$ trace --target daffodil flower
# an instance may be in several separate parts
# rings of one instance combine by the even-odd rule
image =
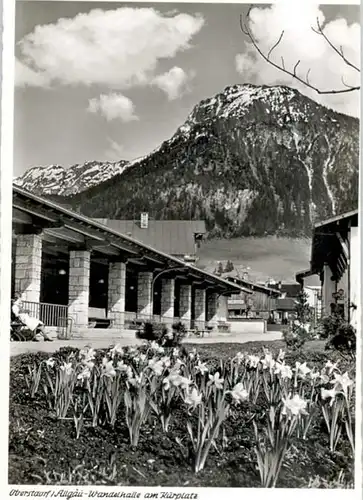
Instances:
[[[107,359],[108,358],[103,358],[102,363],[102,374],[106,377],[113,378],[116,374],[116,372],[112,361]]]
[[[135,375],[137,376],[128,379],[127,383],[134,386],[141,385],[143,381],[143,375],[142,373],[139,375]]]
[[[198,393],[197,389],[195,388],[193,388],[190,392],[188,391],[185,396],[184,400],[185,402],[188,406],[192,406],[194,408],[200,404],[202,399],[202,395]]]
[[[274,367],[276,363],[271,353],[266,353],[265,356],[261,361],[263,368],[264,369],[268,369],[272,370]]]
[[[283,379],[283,380],[287,378],[291,379],[293,375],[292,371],[290,366],[286,365],[283,361],[283,363],[278,363],[278,361],[275,365],[275,369],[274,373],[276,374],[280,374],[281,379]]]
[[[189,358],[192,360],[198,356],[197,353],[197,351],[195,347],[189,354]]]
[[[223,389],[223,385],[224,379],[220,377],[219,371],[214,374],[215,375],[209,374],[209,378],[210,384],[215,386],[218,389]]]
[[[305,361],[302,365],[300,362],[296,362],[295,369],[298,375],[299,375],[304,379],[308,373],[312,372],[311,371],[307,366]]]
[[[157,360],[153,358],[154,359],[149,360],[148,366],[150,367],[155,374],[160,376],[163,372],[164,368],[163,366],[163,362],[161,360]]]
[[[346,372],[342,375],[336,373],[334,374],[335,378],[329,382],[335,386],[335,389],[342,390],[345,395],[347,394],[347,388],[355,383],[354,382],[353,380],[349,378],[349,376],[347,372]]]
[[[60,366],[60,370],[62,370],[66,375],[70,375],[73,371],[72,363],[64,363],[64,364]]]
[[[337,370],[338,370],[337,366],[339,362],[338,360],[336,363],[332,363],[329,359],[325,365],[325,369],[327,369],[329,376],[333,372]]]
[[[96,350],[93,349],[93,348],[86,346],[88,347],[86,347],[80,351],[79,356],[82,359],[88,361],[90,361],[94,359],[96,355]]]
[[[291,399],[291,395],[287,399],[282,398],[283,404],[283,408],[281,413],[289,418],[294,416],[305,415],[307,414],[306,408],[307,402],[302,399],[297,393]]]
[[[248,365],[253,368],[257,368],[259,361],[260,363],[260,358],[257,356],[253,355],[249,355],[247,356],[248,360]]]
[[[55,362],[54,358],[51,357],[49,358],[45,361],[45,363],[48,368],[53,368],[55,363]]]
[[[91,375],[91,372],[89,367],[85,366],[85,368],[78,374],[77,379],[80,380],[89,379]]]
[[[318,371],[311,371],[310,374],[310,378],[313,380],[315,380],[321,376],[320,372]]]
[[[169,368],[171,365],[171,361],[169,356],[165,356],[161,358],[160,361],[163,365],[165,368]]]
[[[124,355],[124,350],[120,344],[116,344],[109,352],[110,353],[112,360],[116,354],[120,354],[118,355],[122,356]]]
[[[230,392],[231,395],[234,400],[238,402],[246,401],[248,398],[248,392],[244,387],[242,383],[237,383],[234,387]]]
[[[239,365],[243,360],[244,358],[244,354],[240,352],[237,352],[237,353],[234,359],[236,360]]]
[[[322,388],[321,391],[321,396],[323,400],[330,398],[331,398],[330,405],[331,406],[333,405],[337,392],[335,388],[333,388],[329,390]]]
[[[117,362],[116,369],[121,372],[127,372],[128,367],[129,367],[123,360]]]
[[[178,357],[179,355],[180,349],[178,348],[174,348],[172,352],[173,357]]]
[[[196,371],[201,373],[203,376],[203,374],[208,372],[209,371],[207,365],[205,363],[201,363],[199,360],[197,367],[196,365]]]
[[[283,361],[285,357],[285,350],[284,352],[281,348],[279,351],[279,353],[277,357],[277,361],[279,362],[283,362]]]

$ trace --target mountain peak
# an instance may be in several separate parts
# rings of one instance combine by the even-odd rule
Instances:
[[[66,169],[56,166],[52,175],[41,176],[39,171],[30,169],[27,189],[48,195],[61,194],[66,202],[81,209],[88,216],[101,218],[131,218],[146,210],[154,219],[204,219],[210,235],[219,236],[308,235],[313,222],[356,208],[358,196],[359,120],[335,112],[306,97],[297,90],[282,85],[272,86],[258,86],[247,83],[229,86],[219,93],[198,103],[172,137],[147,156],[129,162],[105,163],[89,162]],[[26,181],[27,172],[19,182]]]

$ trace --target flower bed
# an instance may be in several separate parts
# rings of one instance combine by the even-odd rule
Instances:
[[[353,482],[354,459],[354,367],[328,359],[328,354],[306,350],[297,354],[285,353],[273,347],[268,350],[256,345],[215,345],[164,349],[153,341],[137,348],[121,348],[117,346],[109,350],[75,349],[63,348],[51,357],[44,353],[21,355],[11,360],[10,393],[9,482],[15,484],[110,484],[147,486],[282,487],[334,486],[349,487]]]

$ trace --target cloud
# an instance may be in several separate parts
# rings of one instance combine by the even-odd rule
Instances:
[[[106,158],[110,161],[119,161],[124,158],[124,155],[125,149],[123,145],[109,138],[108,140],[109,144],[109,148],[106,151]]]
[[[157,86],[167,94],[169,100],[174,100],[181,96],[183,92],[187,91],[187,84],[189,80],[193,75],[188,75],[182,68],[178,67],[174,67],[165,73],[157,76],[153,79],[152,84]]]
[[[304,79],[309,69],[309,82],[321,90],[339,89],[344,88],[342,77],[347,84],[355,86],[360,84],[360,74],[348,66],[339,55],[335,53],[322,36],[313,32],[311,26],[317,26],[317,18],[323,27],[326,34],[334,45],[338,47],[342,46],[345,56],[356,65],[360,65],[360,27],[357,23],[349,25],[345,19],[339,18],[329,22],[325,21],[324,15],[317,4],[311,1],[305,2],[293,2],[285,0],[266,8],[256,7],[251,10],[249,27],[259,46],[266,55],[274,45],[284,29],[284,33],[282,41],[271,54],[271,60],[279,64],[283,56],[286,68],[292,70],[297,62],[301,60],[297,72]],[[246,48],[245,52],[236,56],[236,69],[243,77],[245,81],[258,84],[285,84],[296,87],[305,94],[317,101],[341,112],[357,116],[359,112],[359,93],[355,92],[333,95],[320,95],[295,80],[264,61],[250,43],[246,43]]]
[[[119,119],[126,123],[131,121],[138,120],[138,118],[134,113],[134,105],[132,101],[124,95],[116,93],[112,93],[110,94],[101,94],[99,97],[90,99],[89,102],[88,111],[92,113],[99,113],[105,117],[109,121],[116,119]]]
[[[131,7],[105,11],[98,8],[70,19],[60,19],[55,23],[36,27],[33,32],[25,36],[18,44],[21,55],[17,73],[17,83],[30,85],[39,84],[35,75],[44,78],[48,83],[66,85],[105,85],[115,90],[120,90],[136,85],[147,85],[154,79],[159,59],[172,59],[179,52],[189,49],[192,38],[203,27],[204,19],[199,15],[192,15],[174,12],[164,15],[152,8],[135,8]],[[31,73],[26,74],[24,68],[32,68]]]
[[[15,73],[16,85],[19,87],[33,86],[34,87],[48,87],[50,83],[48,77],[44,73],[35,71],[34,70],[17,59],[15,61]]]

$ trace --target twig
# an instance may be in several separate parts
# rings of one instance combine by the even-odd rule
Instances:
[[[281,56],[281,66],[270,59],[271,54],[281,42],[285,31],[282,31],[277,41],[268,52],[266,55],[261,48],[248,27],[249,15],[252,7],[250,7],[246,16],[246,20],[244,23],[242,14],[240,17],[240,30],[247,36],[254,47],[259,54],[267,63],[301,83],[321,95],[326,94],[340,94],[347,93],[359,90],[361,86],[349,86],[344,84],[346,88],[342,89],[338,89],[322,90],[310,83],[309,76],[311,69],[308,69],[305,80],[296,74],[297,68],[300,63],[300,59],[295,65],[292,72],[286,69],[284,58]],[[333,49],[337,52],[347,65],[359,71],[361,70],[345,58],[342,48],[340,52],[330,41],[323,31],[318,20],[318,30],[312,28],[314,32],[321,35]]]

